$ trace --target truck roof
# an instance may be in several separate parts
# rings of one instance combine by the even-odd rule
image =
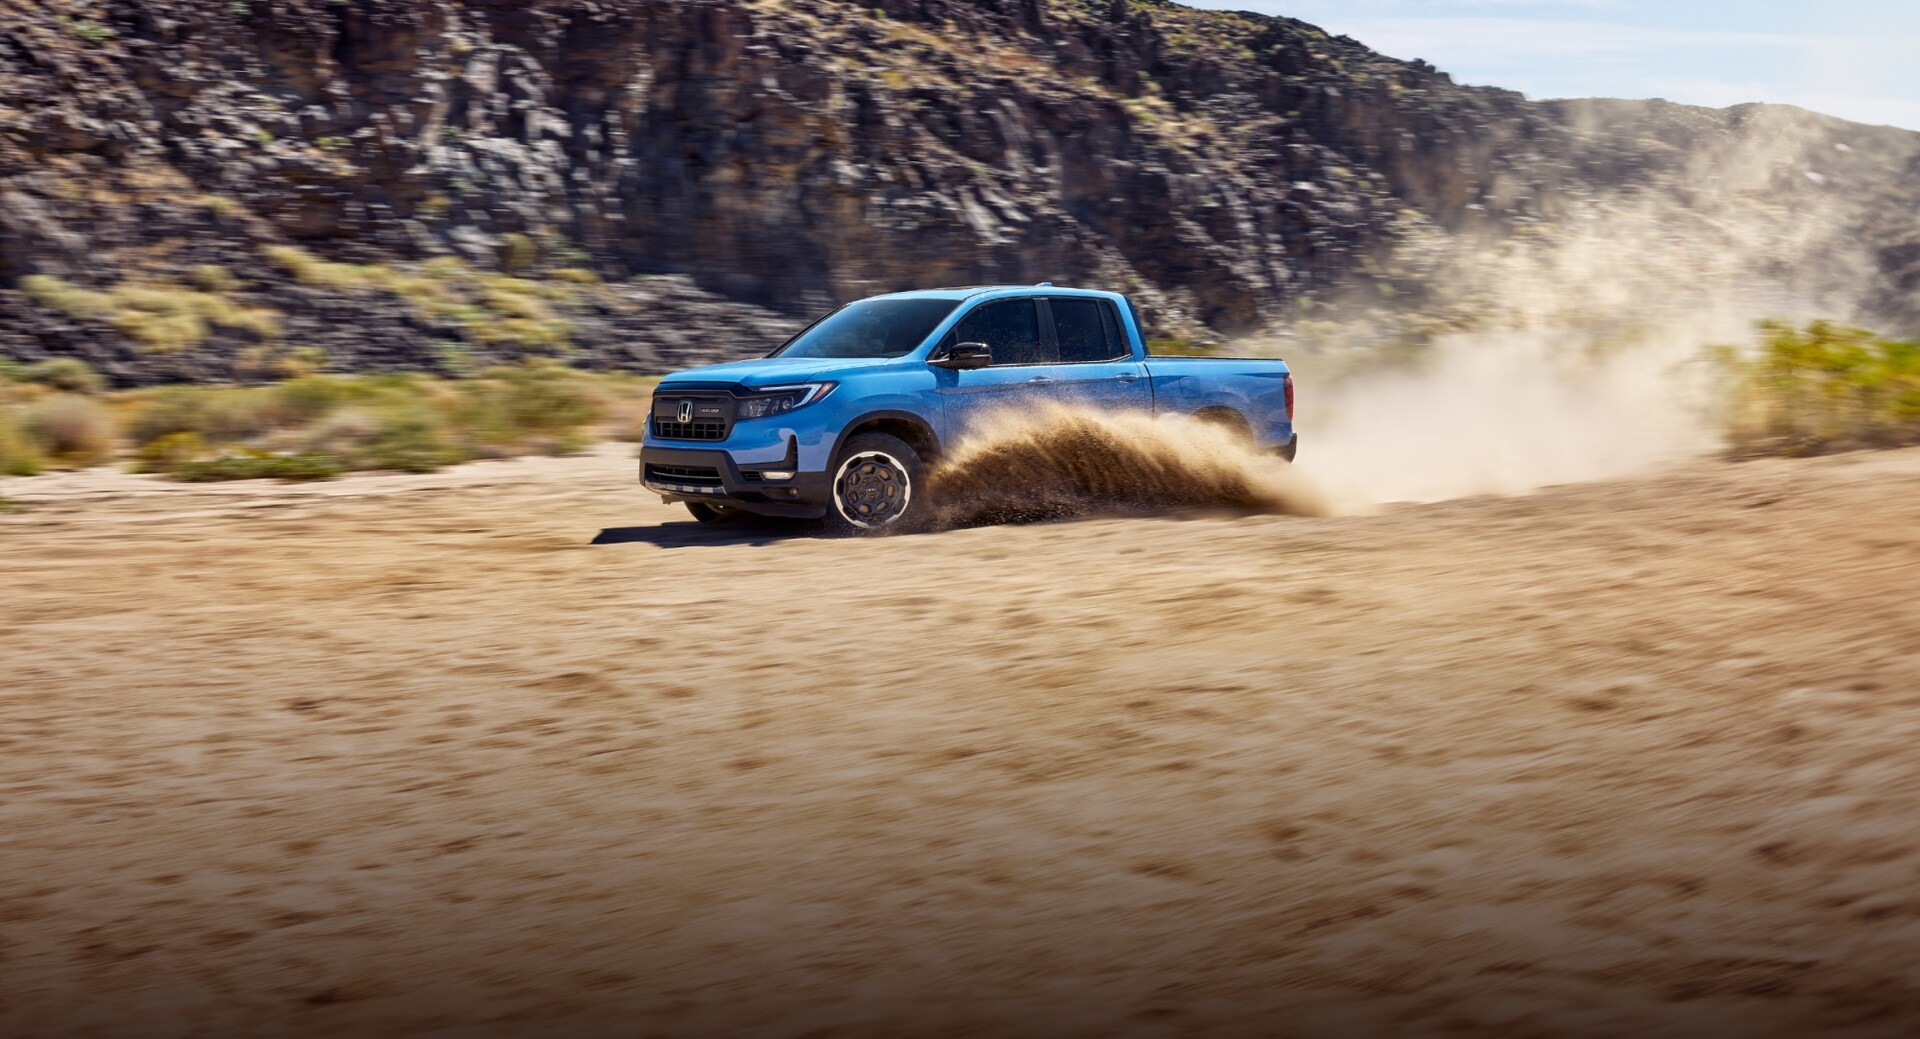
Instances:
[[[1025,292],[1038,294],[1063,295],[1114,296],[1114,293],[1049,285],[1027,285],[1003,284],[936,288],[889,293],[871,298],[909,298],[962,300],[989,293],[1008,293]]]

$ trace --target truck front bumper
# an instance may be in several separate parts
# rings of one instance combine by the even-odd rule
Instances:
[[[640,450],[640,477],[643,485],[670,501],[699,501],[771,517],[818,518],[825,515],[830,496],[830,476],[824,472],[796,472],[789,463],[763,464],[743,470],[726,449],[673,448],[647,445]],[[790,480],[767,479],[764,472],[794,472]]]

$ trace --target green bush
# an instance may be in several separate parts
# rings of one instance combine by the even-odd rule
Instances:
[[[1747,357],[1727,347],[1715,351],[1731,394],[1728,421],[1730,439],[1738,453],[1806,454],[1835,449],[1920,443],[1920,341],[1894,341],[1860,329],[1817,320],[1803,328],[1780,322],[1761,322],[1761,350]]]
[[[57,358],[21,367],[17,376],[18,381],[46,385],[71,393],[92,395],[102,392],[106,387],[105,379],[85,361],[75,358]]]
[[[114,424],[106,408],[94,400],[83,396],[62,394],[36,402],[26,407],[21,419],[21,427],[26,435],[44,455],[61,463],[82,466],[99,464],[112,457],[116,441]]]

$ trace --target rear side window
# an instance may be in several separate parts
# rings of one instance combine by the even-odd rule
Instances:
[[[995,366],[1050,363],[1051,358],[1043,356],[1035,305],[1030,299],[989,302],[975,308],[958,325],[955,332],[955,342],[983,342],[991,348]]]
[[[1063,363],[1093,362],[1112,360],[1120,355],[1116,341],[1110,334],[1111,317],[1102,313],[1108,309],[1104,303],[1091,299],[1054,298],[1049,300],[1059,346],[1059,360]]]

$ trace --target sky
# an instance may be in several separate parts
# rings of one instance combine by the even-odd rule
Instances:
[[[1920,0],[1429,0],[1181,0],[1190,6],[1259,12],[1296,18],[1353,38],[1393,58],[1427,60],[1463,83],[1506,87],[1535,98],[1586,97],[1652,98],[1716,107],[1754,101],[1791,104],[1862,122],[1890,124],[1920,130]]]

